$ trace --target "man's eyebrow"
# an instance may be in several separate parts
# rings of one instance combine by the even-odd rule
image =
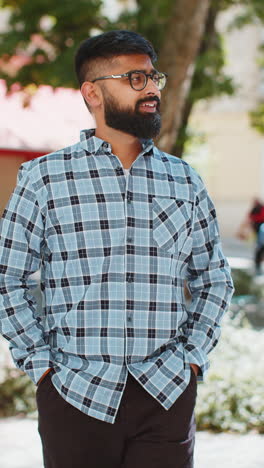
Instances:
[[[139,72],[148,73],[146,69],[134,69],[129,71],[126,73]],[[154,68],[152,68],[150,72],[151,73],[158,73],[158,71]]]

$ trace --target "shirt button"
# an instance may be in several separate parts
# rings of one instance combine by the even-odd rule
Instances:
[[[128,237],[127,240],[128,243],[132,243],[133,242],[133,238],[132,237]]]
[[[108,143],[104,142],[103,145],[104,148],[108,148]]]
[[[127,319],[128,322],[132,322],[132,317],[130,315]]]
[[[127,282],[133,282],[134,278],[132,277],[134,277],[133,273],[128,273],[127,272],[126,277]]]

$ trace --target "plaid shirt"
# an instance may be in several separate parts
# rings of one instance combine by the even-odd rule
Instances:
[[[152,141],[144,141],[142,151],[132,165],[126,178],[118,156],[113,155],[109,144],[94,136],[94,130],[83,130],[81,140],[75,145],[23,164],[20,169],[18,183],[5,210],[1,223],[0,254],[0,318],[1,332],[10,342],[10,349],[16,365],[27,373],[36,384],[48,367],[53,367],[52,382],[63,398],[78,409],[91,416],[110,423],[114,423],[129,371],[164,408],[168,409],[186,388],[190,378],[190,362],[200,366],[200,381],[209,366],[207,356],[217,343],[220,333],[220,322],[231,296],[233,287],[227,262],[222,252],[214,207],[199,176],[187,163],[154,147]],[[37,284],[29,275],[41,269],[42,309],[38,311],[31,291]],[[186,280],[192,297],[191,301],[187,306],[183,291]]]

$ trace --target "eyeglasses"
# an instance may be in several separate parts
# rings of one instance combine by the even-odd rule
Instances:
[[[146,86],[149,78],[151,78],[154,83],[160,91],[165,88],[168,74],[155,71],[151,72],[153,73],[148,74],[143,71],[134,70],[123,74],[117,75],[111,75],[99,77],[90,81],[93,83],[99,80],[111,79],[112,78],[114,79],[126,77],[128,78],[131,86],[134,90],[139,91],[143,90]]]

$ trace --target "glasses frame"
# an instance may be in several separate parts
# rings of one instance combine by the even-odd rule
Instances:
[[[167,73],[155,71],[149,74],[141,70],[133,70],[126,73],[117,75],[109,75],[96,78],[90,81],[93,83],[100,80],[111,79],[118,79],[126,77],[130,78],[129,79],[130,85],[133,90],[137,91],[141,91],[146,87],[148,82],[148,78],[151,78],[154,83],[160,91],[164,89],[165,88],[168,75]],[[140,73],[145,76],[145,83],[143,87],[139,89],[135,89],[133,86],[132,81],[132,77],[131,79],[133,73]],[[153,79],[155,75],[163,75],[165,78],[165,83],[163,87],[159,88]]]

